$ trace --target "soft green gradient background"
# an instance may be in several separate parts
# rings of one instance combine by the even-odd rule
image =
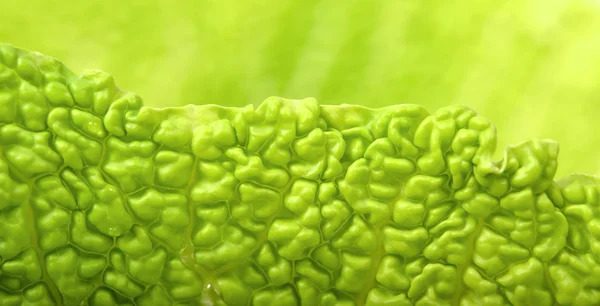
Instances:
[[[500,147],[532,138],[552,138],[562,143],[558,177],[573,172],[600,173],[600,135],[596,121],[600,116],[600,0],[442,1],[399,0],[357,1],[183,1],[151,0],[129,1],[37,1],[4,1],[0,13],[0,41],[57,57],[78,74],[87,69],[99,68],[113,74],[121,88],[138,92],[152,106],[213,103],[238,106],[261,101],[270,96],[276,95],[290,98],[315,97],[323,104],[346,103],[380,106],[402,103],[419,103],[433,110],[451,104],[466,104],[492,120],[499,127]]]

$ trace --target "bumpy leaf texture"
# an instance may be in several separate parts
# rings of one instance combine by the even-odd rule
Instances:
[[[111,76],[100,71],[76,76],[54,58],[0,44],[0,300],[3,305],[483,305],[594,305],[600,303],[600,219],[598,181],[594,176],[574,175],[554,182],[559,144],[548,140],[533,140],[507,148],[502,161],[493,161],[497,136],[493,124],[467,107],[445,106],[431,115],[420,105],[401,105],[372,109],[354,105],[320,106],[314,99],[292,100],[271,97],[257,107],[236,108],[208,104],[157,109],[144,106],[138,95],[118,89]]]

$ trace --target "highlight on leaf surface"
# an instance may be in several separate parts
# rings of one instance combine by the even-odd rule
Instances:
[[[503,305],[592,305],[600,303],[600,216],[597,177],[577,174],[555,181],[559,148],[553,140],[532,140],[507,148],[503,159],[495,162],[496,130],[490,122],[465,106],[449,106],[430,113],[419,105],[405,104],[376,109],[353,105],[319,105],[315,99],[289,100],[272,96],[257,107],[234,108],[215,105],[193,105],[160,109],[144,107],[139,96],[119,89],[110,75],[99,71],[76,76],[54,58],[0,44],[0,301],[7,305]]]

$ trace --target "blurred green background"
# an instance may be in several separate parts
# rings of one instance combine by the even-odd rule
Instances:
[[[560,141],[561,147],[558,177],[574,172],[600,173],[600,135],[597,120],[600,116],[600,0],[438,1],[403,0],[399,1],[316,1],[191,1],[146,0],[142,1],[70,1],[3,1],[0,12],[0,41],[55,56],[77,73],[96,68],[112,73],[121,88],[137,92],[144,98],[146,105],[157,106],[212,103],[236,106],[259,102],[272,95],[290,98],[316,97],[322,104],[354,103],[374,107],[402,103],[419,103],[432,110],[452,104],[468,105],[493,121],[499,130],[500,147],[533,138],[550,138]]]

